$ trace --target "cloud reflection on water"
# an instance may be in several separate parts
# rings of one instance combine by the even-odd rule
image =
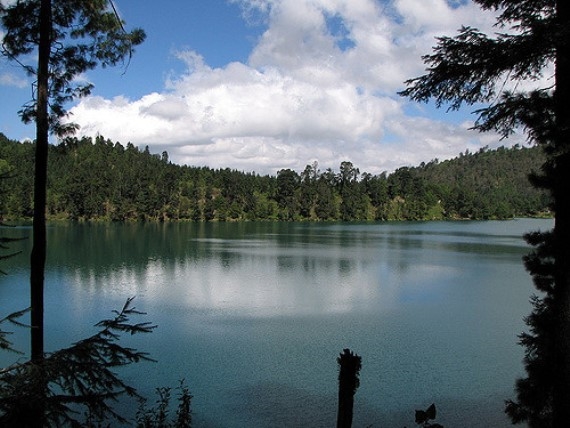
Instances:
[[[120,266],[103,273],[93,270],[75,269],[74,280],[83,289],[91,289],[119,295],[143,295],[154,300],[166,300],[201,311],[220,311],[237,316],[263,317],[310,314],[314,315],[346,313],[356,310],[367,311],[389,310],[403,300],[410,300],[410,293],[420,292],[425,298],[426,290],[422,291],[417,287],[425,287],[426,281],[435,284],[447,282],[442,278],[456,274],[453,268],[418,259],[413,261],[401,260],[396,252],[388,252],[354,246],[310,245],[301,242],[285,246],[276,245],[273,241],[254,240],[234,241],[215,238],[194,240],[190,243],[203,246],[200,258],[148,259],[143,267]]]

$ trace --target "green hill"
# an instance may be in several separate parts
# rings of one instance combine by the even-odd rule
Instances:
[[[281,170],[274,176],[205,167],[176,165],[170,162],[167,153],[151,154],[148,149],[140,150],[130,143],[125,146],[97,136],[97,138],[67,139],[58,145],[50,147],[48,182],[48,215],[50,219],[113,220],[180,220],[203,221],[256,220],[337,220],[352,221],[375,220],[485,219],[543,215],[548,212],[549,196],[529,185],[527,177],[530,172],[539,170],[544,160],[543,152],[537,147],[527,148],[515,147],[461,154],[457,158],[440,162],[436,160],[413,167],[403,167],[390,174],[374,175],[361,171],[350,162],[341,162],[338,172],[332,170],[320,171],[316,164],[307,166],[303,171]],[[4,218],[21,219],[32,215],[34,143],[13,141],[0,133],[0,172],[8,176],[0,182],[0,213]]]

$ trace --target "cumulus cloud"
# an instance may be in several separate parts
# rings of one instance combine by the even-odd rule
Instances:
[[[350,160],[363,171],[374,173],[437,158],[451,157],[468,148],[475,149],[496,140],[495,136],[482,136],[468,130],[469,125],[407,114],[404,107],[407,102],[396,95],[404,80],[422,73],[421,55],[429,52],[436,35],[452,34],[463,24],[489,30],[494,19],[469,2],[438,0],[396,0],[383,2],[371,0],[232,0],[241,5],[245,19],[262,17],[265,27],[246,63],[233,62],[221,67],[211,68],[197,51],[180,51],[175,55],[185,65],[185,71],[168,79],[160,91],[132,100],[119,96],[113,99],[87,98],[72,109],[73,120],[81,125],[81,134],[93,135],[98,133],[114,140],[148,146],[157,151],[168,150],[171,159],[179,163],[225,167],[271,174],[282,168],[301,169],[316,160],[324,168],[337,168],[341,161]]]

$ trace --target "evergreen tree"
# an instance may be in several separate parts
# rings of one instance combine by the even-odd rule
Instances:
[[[23,122],[36,122],[36,142],[34,196],[34,245],[31,257],[31,277],[32,349],[32,359],[41,360],[43,352],[43,274],[46,254],[45,219],[48,147],[48,135],[50,131],[60,136],[73,132],[77,127],[73,124],[64,124],[61,119],[67,115],[65,104],[75,98],[88,95],[92,88],[91,84],[79,83],[76,77],[100,64],[104,66],[117,64],[132,53],[133,46],[141,43],[146,36],[140,28],[128,33],[124,29],[123,23],[107,0],[96,0],[88,2],[79,2],[72,0],[61,1],[52,4],[52,0],[25,0],[6,6],[0,6],[0,18],[6,33],[3,38],[2,53],[8,58],[22,64],[27,72],[37,77],[35,97],[20,112]],[[29,65],[22,63],[37,49],[37,63]]]
[[[279,170],[277,177],[277,201],[281,210],[281,218],[284,220],[293,220],[295,217],[297,207],[296,206],[296,193],[300,183],[300,177],[296,172],[290,169]]]
[[[82,427],[86,425],[82,419],[85,415],[88,421],[87,426],[97,426],[103,422],[109,423],[111,417],[122,423],[127,421],[109,405],[109,401],[115,401],[122,395],[139,397],[137,391],[120,379],[114,370],[118,367],[143,360],[150,360],[147,354],[121,345],[117,343],[121,333],[149,333],[155,327],[148,322],[133,324],[129,321],[131,316],[141,314],[131,305],[132,299],[128,299],[121,311],[115,311],[115,317],[101,321],[97,325],[100,329],[97,333],[66,348],[45,355],[40,363],[34,360],[4,368],[0,376],[0,426],[25,428],[29,427],[60,426]],[[38,407],[45,413],[38,417]]]
[[[526,265],[542,295],[533,299],[534,310],[527,320],[531,332],[521,335],[521,342],[526,348],[525,362],[527,377],[517,382],[517,400],[508,402],[506,410],[514,423],[525,421],[532,427],[567,427],[570,416],[570,148],[570,5],[567,0],[473,0],[484,9],[498,11],[497,26],[506,31],[490,36],[470,27],[462,27],[456,37],[440,37],[433,54],[423,57],[428,66],[427,74],[407,81],[407,88],[402,94],[418,101],[434,100],[438,106],[448,103],[453,110],[465,104],[483,104],[474,127],[481,131],[496,130],[506,137],[521,127],[525,128],[530,140],[543,146],[547,158],[541,177],[535,176],[534,182],[550,191],[556,223],[552,232],[530,234],[526,240],[536,248],[526,259]],[[541,79],[545,78],[546,83],[541,87]],[[544,76],[552,70],[554,76]]]
[[[291,210],[294,219],[313,220],[392,220],[471,219],[490,219],[549,215],[549,197],[545,191],[533,187],[527,179],[528,171],[539,170],[546,158],[540,147],[516,147],[490,150],[486,148],[441,162],[436,160],[413,167],[401,167],[391,174],[383,173],[375,176],[365,172],[345,181],[341,191],[341,173],[330,170],[320,172],[315,164],[308,166],[299,174],[290,172],[291,183],[284,177],[264,176],[232,170],[177,165],[164,161],[164,155],[146,153],[129,143],[126,147],[103,138],[69,137],[56,146],[50,146],[48,164],[47,212],[50,218],[65,219],[126,221],[131,220],[219,220],[222,213],[230,220],[275,220],[289,218],[284,211]],[[33,162],[34,144],[9,140],[0,134],[0,167],[9,172],[9,177],[0,183],[2,216],[7,219],[20,219],[30,217],[32,212],[30,190],[33,180]],[[223,208],[224,198],[228,209],[216,211],[216,203]],[[350,162],[341,169],[348,173]]]
[[[316,199],[316,186],[318,175],[318,163],[315,162],[311,165],[307,165],[300,176],[300,183],[298,199],[299,212],[302,218],[311,219]]]
[[[75,131],[76,125],[64,124],[61,119],[66,116],[65,104],[73,99],[90,94],[91,85],[79,83],[76,77],[100,64],[104,66],[117,64],[133,53],[133,47],[144,40],[146,34],[140,29],[127,33],[112,4],[107,0],[94,0],[87,2],[68,0],[53,2],[49,0],[22,0],[6,6],[0,4],[0,20],[5,31],[2,46],[2,55],[23,65],[27,73],[36,76],[34,99],[20,111],[23,122],[36,122],[34,194],[33,246],[31,254],[30,292],[31,326],[31,362],[40,368],[44,359],[43,302],[44,272],[47,248],[46,235],[46,218],[48,139],[50,130],[60,136]],[[43,426],[45,417],[45,389],[41,384],[38,389],[37,406],[33,407],[33,426]],[[37,51],[37,62],[30,64],[23,63],[29,58],[33,58]]]

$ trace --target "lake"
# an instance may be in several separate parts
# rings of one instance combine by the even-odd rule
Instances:
[[[46,349],[56,350],[95,332],[93,325],[121,307],[127,298],[135,296],[135,306],[148,314],[138,321],[151,321],[159,326],[152,334],[124,338],[123,344],[149,352],[158,363],[144,362],[124,370],[126,379],[154,401],[153,389],[160,386],[176,387],[183,377],[193,394],[194,427],[330,427],[336,425],[338,354],[347,347],[362,357],[361,384],[355,396],[354,427],[414,427],[414,411],[435,403],[439,412],[436,421],[447,427],[498,427],[511,425],[503,414],[503,400],[513,397],[514,380],[525,373],[522,365],[523,349],[517,345],[517,335],[525,329],[523,318],[531,309],[532,283],[520,260],[529,249],[521,237],[525,232],[552,228],[552,220],[521,219],[509,221],[463,222],[291,223],[56,224],[48,228],[49,253],[46,274]],[[22,249],[24,254],[2,262],[2,269],[9,274],[0,277],[0,316],[28,305],[29,240],[11,244],[12,249]],[[28,351],[26,331],[19,329],[13,338],[18,349]],[[31,236],[30,228],[3,229],[4,236]],[[19,357],[2,352],[0,361],[3,365]]]

